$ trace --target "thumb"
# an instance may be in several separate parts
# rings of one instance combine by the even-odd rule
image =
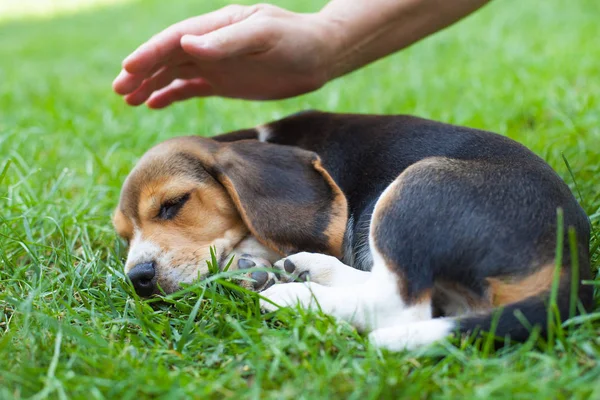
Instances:
[[[260,21],[245,20],[222,28],[203,35],[184,35],[180,41],[181,46],[185,52],[197,58],[209,60],[218,60],[247,54],[263,52],[271,48],[276,41],[275,32],[269,25],[268,21]]]

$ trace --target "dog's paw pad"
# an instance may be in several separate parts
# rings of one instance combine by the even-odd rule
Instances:
[[[248,258],[240,258],[238,261],[238,268],[241,269],[248,269],[256,266],[256,262]],[[241,256],[243,257],[245,256],[249,257],[251,257],[245,254]]]
[[[310,271],[305,268],[298,266],[291,258],[299,258],[301,262],[301,256],[296,255],[292,255],[275,263],[274,265],[275,269],[280,271],[280,281],[284,283],[297,282],[305,282],[309,281],[311,276]]]
[[[267,282],[269,278],[269,276],[268,272],[264,271],[255,271],[250,274],[250,278],[254,280],[253,285],[254,289],[258,289],[264,287]]]
[[[283,263],[284,269],[287,273],[291,274],[295,271],[296,267],[294,263],[288,258],[286,258]]]
[[[244,279],[239,281],[240,285],[245,288],[256,292],[260,292],[269,288],[279,281],[280,273],[277,270],[273,271],[257,271],[247,272],[243,275],[251,280]],[[248,254],[243,254],[238,257],[237,264],[238,269],[242,271],[244,270],[260,268],[268,269],[273,267],[270,262],[262,258],[253,256]]]

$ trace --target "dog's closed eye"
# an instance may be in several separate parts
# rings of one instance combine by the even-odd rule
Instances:
[[[187,193],[182,196],[172,199],[166,200],[161,204],[157,218],[164,220],[171,220],[176,217],[181,209],[190,198],[190,193]]]

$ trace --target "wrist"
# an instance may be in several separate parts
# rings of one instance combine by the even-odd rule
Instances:
[[[335,66],[343,48],[343,44],[345,40],[345,34],[339,25],[337,21],[319,13],[302,14],[306,19],[306,25],[309,26],[312,45],[311,55],[314,61],[314,67],[315,77],[320,83],[319,87],[338,76],[335,71]]]
[[[319,35],[323,39],[324,55],[324,62],[323,67],[327,81],[334,79],[350,71],[340,72],[346,68],[342,68],[342,64],[345,59],[344,54],[347,47],[350,43],[348,21],[343,17],[337,16],[324,8],[319,12],[312,15],[316,22],[315,25],[319,27]]]
[[[396,41],[402,34],[402,20],[413,14],[414,8],[423,2],[420,0],[392,0],[360,1],[332,0],[318,13],[318,17],[326,28],[328,40],[332,55],[332,61],[329,67],[331,80],[351,72],[396,50]]]

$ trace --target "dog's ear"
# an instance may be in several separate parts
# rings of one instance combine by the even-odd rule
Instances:
[[[259,142],[251,140],[243,140],[221,145],[215,154],[215,175],[228,192],[250,230],[260,241],[283,254],[289,254],[300,251],[311,251],[341,256],[343,238],[346,227],[348,210],[345,196],[329,174],[323,167],[317,154],[294,147]]]

